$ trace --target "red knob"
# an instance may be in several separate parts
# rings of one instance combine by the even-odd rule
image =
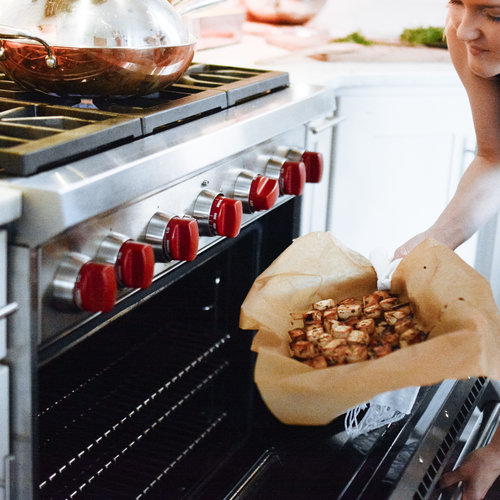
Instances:
[[[249,204],[253,210],[257,211],[270,209],[276,202],[279,196],[279,185],[278,181],[264,176],[259,175],[252,181],[249,196]]]
[[[117,286],[114,266],[107,264],[92,262],[87,262],[80,268],[76,282],[73,290],[74,302],[82,310],[93,312],[109,312],[115,304],[117,291]]]
[[[125,287],[146,289],[151,285],[154,275],[154,266],[155,262],[153,249],[150,245],[133,241],[134,240],[128,240],[121,245],[116,262],[116,268],[119,280]]]
[[[163,243],[164,247],[164,252],[174,260],[187,261],[191,261],[196,258],[199,244],[199,231],[196,219],[178,217],[174,217],[169,221],[165,231]]]
[[[225,236],[230,238],[235,237],[239,234],[241,223],[243,210],[241,201],[219,195],[218,195],[212,204],[209,217],[209,226],[215,233],[221,236]]]
[[[301,158],[302,161],[305,165],[306,169],[306,182],[311,183],[320,183],[323,173],[323,154],[316,152],[305,151]]]
[[[280,182],[281,190],[283,194],[298,195],[302,193],[306,179],[306,168],[303,162],[284,161],[281,169]]]

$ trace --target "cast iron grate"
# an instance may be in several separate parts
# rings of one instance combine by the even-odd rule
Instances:
[[[141,97],[84,99],[52,96],[26,90],[0,73],[0,105],[4,111],[0,115],[0,167],[5,173],[20,176],[28,176],[105,148],[109,148],[120,142],[128,142],[138,137],[150,134],[247,101],[289,86],[289,73],[275,71],[193,63],[183,77],[164,91]],[[38,119],[19,121],[13,116],[13,112]]]

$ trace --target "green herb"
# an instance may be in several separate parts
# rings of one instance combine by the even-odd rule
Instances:
[[[441,47],[446,47],[443,27],[437,27],[431,26],[429,27],[421,27],[413,29],[406,29],[401,33],[400,38],[401,41],[412,45],[423,45]]]
[[[372,42],[364,37],[361,33],[357,32],[353,32],[345,37],[341,38],[334,39],[330,42],[351,42],[360,44],[365,45],[372,45],[373,42]]]

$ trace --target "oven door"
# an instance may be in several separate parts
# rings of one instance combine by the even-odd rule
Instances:
[[[146,295],[123,307],[123,314],[112,322],[89,330],[88,324],[39,352],[38,388],[37,493],[38,498],[198,498],[206,493],[209,498],[223,498],[259,456],[255,453],[236,464],[233,459],[249,440],[253,425],[253,356],[250,350],[252,333],[238,329],[239,308],[256,277],[297,236],[300,217],[300,198],[294,197],[243,228],[238,238],[226,239],[199,255],[195,261],[183,264],[152,284]]]

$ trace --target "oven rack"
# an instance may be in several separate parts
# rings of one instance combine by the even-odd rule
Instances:
[[[48,483],[40,488],[40,495],[42,499],[79,498],[131,498],[132,491],[135,497],[147,491],[168,473],[222,422],[226,412],[216,413],[210,411],[203,413],[202,408],[206,406],[205,398],[201,393],[221,372],[225,367],[221,366],[199,384],[191,389],[187,394],[165,401],[166,411],[144,428],[144,421],[134,422],[132,418],[122,425],[117,433],[106,433],[85,450],[77,455],[51,477]]]
[[[123,464],[130,460],[157,429],[171,428],[173,421],[198,399],[198,409],[192,413],[200,416],[200,409],[213,407],[212,382],[227,370],[229,363],[221,352],[230,339],[228,334],[215,341],[205,333],[186,331],[161,332],[121,356],[120,360],[102,368],[97,376],[87,378],[72,391],[61,397],[61,389],[56,389],[57,398],[45,395],[49,400],[40,416],[40,478],[40,498],[67,498],[74,491],[86,489],[99,475],[108,476],[116,467],[119,471]],[[183,457],[201,439],[220,417],[214,408],[207,416],[194,437],[190,434],[186,448],[175,446],[175,456]],[[158,475],[166,473],[165,464],[179,462],[166,455],[161,467],[140,488],[148,488]],[[44,386],[50,388],[50,380],[44,380]],[[180,420],[188,422],[189,418],[184,417]]]

